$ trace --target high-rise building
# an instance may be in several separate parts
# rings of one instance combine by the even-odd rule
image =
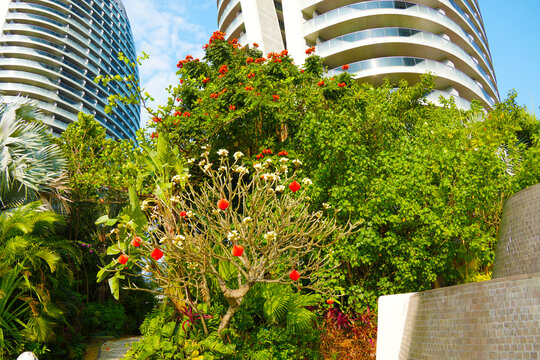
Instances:
[[[120,106],[107,115],[103,109],[108,103],[108,96],[113,93],[129,94],[129,90],[124,83],[113,82],[106,88],[93,82],[97,75],[117,74],[123,77],[133,75],[138,83],[138,70],[117,59],[118,52],[135,61],[136,53],[133,38],[127,15],[121,0],[0,0],[0,96],[7,102],[20,95],[35,100],[45,115],[44,121],[51,127],[54,133],[59,133],[66,129],[67,125],[76,120],[79,111],[93,115],[106,129],[110,138],[133,138],[139,126],[140,112],[137,106]]]
[[[432,71],[436,76],[436,90],[428,97],[435,100],[441,95],[446,97],[453,96],[459,106],[466,108],[472,99],[476,99],[487,109],[491,109],[499,98],[488,42],[477,0],[411,0],[405,1],[383,0],[217,0],[219,29],[227,34],[228,39],[237,38],[243,46],[257,42],[264,52],[279,51],[286,48],[298,64],[303,63],[306,49],[315,45],[316,54],[323,57],[330,74],[339,73],[343,65],[348,64],[350,73],[359,81],[380,84],[384,78],[389,78],[392,83],[398,83],[401,78],[413,83],[417,82],[421,74]]]

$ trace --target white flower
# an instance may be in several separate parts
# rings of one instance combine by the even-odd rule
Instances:
[[[227,169],[227,167],[225,166],[220,166],[218,170],[221,171],[226,171]]]
[[[183,178],[184,177],[180,175],[176,175],[174,176],[173,176],[172,180],[173,184],[176,184],[180,182]]]
[[[240,159],[240,158],[244,156],[244,154],[242,152],[238,151],[239,152],[235,152],[233,156],[236,161]]]
[[[201,156],[202,157],[208,157],[209,156],[209,152],[207,151],[206,151],[202,153]]]
[[[295,166],[299,166],[303,164],[302,163],[300,160],[296,159],[292,161]]]
[[[190,218],[193,216],[193,212],[191,211],[187,211],[186,214],[187,217]]]
[[[290,160],[288,158],[284,157],[279,160],[281,163],[286,163]]]
[[[239,235],[237,231],[236,230],[232,230],[234,231],[229,232],[227,236],[228,239],[233,242],[238,240],[239,239]]]
[[[211,170],[212,165],[213,165],[212,163],[208,163],[208,164],[204,166],[204,171],[207,172],[210,170]]]
[[[233,171],[242,174],[248,174],[249,172],[247,168],[243,166],[233,166]]]
[[[253,164],[253,166],[256,171],[260,171],[262,169],[262,165],[260,163],[257,163]]]
[[[268,232],[264,235],[263,236],[265,240],[269,241],[273,241],[277,238],[277,234],[273,231],[269,231],[271,232]]]
[[[172,196],[170,199],[171,203],[179,203],[181,200],[182,199],[178,196]]]
[[[307,186],[308,185],[312,185],[312,181],[308,178],[303,178],[302,181],[303,184]]]
[[[285,165],[281,165],[280,167],[280,171],[284,173],[285,174],[289,173],[288,172],[288,167]]]
[[[322,205],[324,209],[330,209],[331,207],[331,205],[327,203],[323,203]]]
[[[202,148],[200,149],[205,150],[209,148],[208,145],[204,145],[200,147]]]
[[[221,149],[217,151],[217,154],[220,156],[228,156],[229,153],[228,150],[225,149]]]
[[[245,217],[242,221],[242,223],[247,224],[248,224],[252,222],[252,218],[248,216],[249,217]]]
[[[145,201],[142,201],[141,205],[141,209],[142,211],[146,211],[149,207],[149,204],[147,200],[143,200]]]
[[[188,159],[187,163],[189,164],[193,164],[195,162],[195,158],[191,158],[189,159]]]
[[[285,186],[284,185],[280,185],[276,187],[276,192],[283,192],[285,190]]]
[[[159,242],[160,244],[166,241],[167,239],[167,237],[164,237],[160,239]]]
[[[270,188],[268,189],[267,190],[268,194],[273,195],[275,193],[274,189]]]
[[[199,163],[198,165],[201,167],[205,165],[206,164],[206,160],[202,159]]]
[[[179,242],[183,242],[185,240],[185,236],[181,235],[176,235],[173,241],[175,243]]]

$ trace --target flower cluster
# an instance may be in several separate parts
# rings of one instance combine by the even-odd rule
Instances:
[[[311,47],[309,48],[304,52],[308,55],[310,55],[315,52],[315,47]]]
[[[181,69],[184,65],[192,61],[199,61],[199,59],[198,58],[194,59],[193,58],[191,55],[187,55],[185,59],[178,62],[177,67]]]

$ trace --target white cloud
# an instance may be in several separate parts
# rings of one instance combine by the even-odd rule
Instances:
[[[202,58],[203,54],[202,46],[209,38],[211,31],[191,20],[201,15],[201,10],[206,9],[213,5],[216,1],[204,1],[186,0],[182,1],[124,0],[124,5],[128,14],[138,53],[141,54],[143,51],[149,55],[150,59],[144,62],[140,68],[141,82],[142,87],[154,97],[155,102],[150,106],[154,108],[167,102],[168,95],[165,90],[167,86],[178,83],[176,63],[188,54]],[[141,119],[142,124],[146,123],[147,115],[143,113]]]

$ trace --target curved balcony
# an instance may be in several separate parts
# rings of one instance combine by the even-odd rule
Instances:
[[[395,26],[406,27],[420,27],[425,30],[435,33],[446,33],[450,35],[453,41],[469,53],[475,54],[477,58],[481,60],[483,69],[493,77],[493,71],[486,55],[475,42],[471,40],[465,31],[455,22],[432,8],[408,2],[398,2],[386,0],[374,0],[365,2],[349,5],[324,13],[304,23],[304,37],[314,43],[319,35],[324,38],[334,38],[358,29],[359,24],[364,28],[391,27]]]
[[[435,61],[446,57],[470,77],[481,79],[482,85],[488,89],[491,97],[498,98],[497,89],[489,75],[462,48],[440,36],[427,32],[414,29],[402,28],[379,28],[355,32],[326,41],[316,46],[317,54],[325,58],[325,63],[332,68],[351,62],[372,58],[392,56],[414,56],[420,54]]]
[[[239,37],[236,35],[239,35],[241,26],[245,26],[244,23],[243,13],[240,13],[231,23],[224,32],[226,33],[227,38]]]
[[[464,73],[457,69],[439,62],[427,59],[415,57],[382,57],[351,63],[348,72],[352,74],[354,78],[360,81],[364,80],[373,83],[381,82],[386,77],[390,78],[390,81],[397,83],[400,79],[404,79],[410,82],[417,82],[420,75],[429,72],[436,74],[435,85],[437,89],[441,89],[452,87],[456,89],[462,97],[469,99],[476,98],[482,103],[484,107],[491,109],[495,104],[495,100],[476,82]],[[329,71],[327,75],[332,76],[342,72],[341,68],[337,68]]]
[[[440,105],[441,103],[439,99],[440,95],[441,96],[446,99],[453,98],[455,104],[458,109],[465,110],[469,110],[471,107],[471,102],[461,97],[455,96],[445,91],[438,90],[434,90],[425,97],[427,101],[434,103],[436,105]]]
[[[233,21],[236,13],[236,11],[240,10],[241,6],[240,5],[240,0],[231,0],[227,6],[225,8],[222,13],[219,17],[218,26],[219,29],[222,29],[224,27],[228,27],[231,21]]]

